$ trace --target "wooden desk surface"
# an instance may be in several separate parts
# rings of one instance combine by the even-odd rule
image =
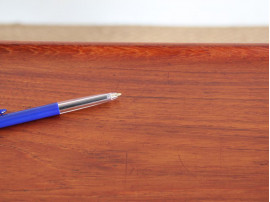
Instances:
[[[268,149],[269,145],[268,128],[268,64],[268,44],[248,45],[184,45],[173,45],[159,44],[155,45],[113,44],[43,44],[31,43],[27,44],[1,43],[0,48],[0,108],[6,108],[10,112],[88,95],[115,91],[124,94],[119,100],[89,109],[6,128],[0,130],[0,201],[58,201],[154,201],[174,200],[179,201],[228,201],[268,201]]]

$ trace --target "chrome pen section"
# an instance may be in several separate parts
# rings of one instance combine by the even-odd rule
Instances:
[[[117,99],[121,94],[122,93],[106,93],[108,94],[103,94],[91,96],[84,97],[70,100],[59,102],[58,103],[60,114],[62,114],[78,110],[90,107],[101,104]]]

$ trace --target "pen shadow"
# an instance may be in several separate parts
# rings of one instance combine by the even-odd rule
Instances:
[[[0,139],[14,134],[15,133],[24,133],[26,135],[30,135],[32,134],[29,129],[29,127],[30,129],[32,124],[36,124],[42,120],[48,120],[53,119],[50,121],[54,121],[62,118],[59,116],[55,116],[53,117],[49,117],[42,119],[32,121],[19,124],[11,126],[6,127],[4,128],[0,128]]]

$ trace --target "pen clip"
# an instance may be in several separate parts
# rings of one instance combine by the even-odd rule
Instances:
[[[0,116],[4,115],[4,113],[8,110],[4,109],[0,109]]]

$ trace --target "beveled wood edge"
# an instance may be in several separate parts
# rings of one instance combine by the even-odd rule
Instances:
[[[221,47],[268,47],[269,49],[269,43],[155,43],[151,43],[141,42],[143,43],[127,42],[75,42],[77,41],[72,42],[68,41],[67,42],[59,41],[61,42],[53,41],[12,41],[0,40],[0,45],[49,45],[54,46],[54,45],[83,46],[196,46]]]

